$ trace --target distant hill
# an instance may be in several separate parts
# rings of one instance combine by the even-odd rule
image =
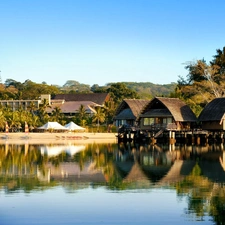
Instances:
[[[163,85],[158,84],[154,84],[150,82],[124,82],[125,85],[129,88],[136,91],[139,95],[141,98],[146,99],[157,96],[168,96],[175,91],[175,89],[177,85],[176,83],[165,84]]]
[[[178,84],[174,83],[159,85],[161,84],[154,84],[150,82],[121,82],[124,84],[129,88],[136,91],[142,99],[148,99],[157,96],[168,96],[175,91],[176,85]],[[96,85],[96,84],[91,87],[88,85],[79,83],[79,82],[72,80],[68,80],[61,88],[61,90],[65,92],[70,93],[81,92],[86,93],[94,91],[96,89],[100,89],[107,90],[107,88],[109,88],[112,83],[109,83],[105,86],[100,86]]]

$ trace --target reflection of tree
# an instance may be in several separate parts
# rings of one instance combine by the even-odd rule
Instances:
[[[28,146],[24,145],[11,145],[5,144],[7,145],[1,145],[0,150],[0,169],[1,173],[0,178],[0,186],[5,187],[7,192],[12,192],[22,188],[25,192],[29,192],[32,190],[37,189],[43,189],[43,184],[37,177],[37,164],[44,165],[41,155],[40,151],[36,148],[31,147],[31,148],[28,152]],[[46,184],[46,186],[52,186],[53,183],[49,184]],[[43,170],[45,169],[43,166]]]
[[[30,151],[26,152],[25,146],[16,146],[10,145],[12,146],[5,146],[5,149],[1,149],[0,160],[1,158],[1,168],[7,176],[7,174],[15,175],[20,174],[25,174],[25,176],[28,172],[30,174],[34,172],[35,170],[35,166],[32,162],[36,162],[38,152],[36,151]]]
[[[220,225],[225,224],[225,188],[223,185],[215,184],[214,183],[213,190],[213,194],[210,200],[209,215],[211,215],[216,223],[216,224]]]
[[[193,214],[193,211],[197,217],[203,219],[205,214],[207,214],[213,217],[216,224],[225,224],[225,207],[224,209],[225,201],[225,187],[221,184],[217,184],[212,182],[201,174],[201,169],[197,163],[193,169],[192,173],[188,176],[181,182],[180,182],[175,185],[177,192],[179,196],[188,196],[187,201],[188,199],[188,209],[187,214]]]
[[[48,157],[45,155],[38,154],[37,157],[36,163],[37,165],[39,170],[43,176],[46,174],[46,168],[47,170],[46,166],[48,161]]]
[[[73,159],[79,163],[81,169],[83,168],[82,166],[87,162],[91,161],[92,163],[92,169],[102,171],[103,174],[107,182],[107,186],[111,189],[125,189],[126,184],[123,183],[121,177],[120,177],[118,172],[115,168],[113,154],[113,150],[111,149],[115,149],[118,146],[115,144],[101,144],[95,143],[87,146],[87,150],[75,155]]]
[[[112,160],[111,162],[109,162],[107,167],[105,168],[104,172],[108,179],[108,188],[114,190],[125,190],[127,186],[127,184],[123,182],[123,180],[119,173],[115,168],[115,166]]]
[[[60,163],[69,161],[67,160],[68,158],[68,154],[64,152],[60,153],[59,155],[47,158],[49,159],[47,160],[53,164],[51,165],[55,165],[53,166],[57,167],[61,164]]]

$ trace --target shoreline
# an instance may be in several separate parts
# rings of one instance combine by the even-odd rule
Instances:
[[[75,142],[84,143],[96,142],[107,143],[116,143],[117,141],[116,133],[88,133],[84,132],[80,133],[75,133],[71,132],[65,133],[50,133],[46,132],[42,133],[32,133],[19,132],[17,133],[0,133],[0,143],[6,143],[4,142],[11,143],[35,143],[39,144],[44,143],[72,143],[70,142],[77,143]]]

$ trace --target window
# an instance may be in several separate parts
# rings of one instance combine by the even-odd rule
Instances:
[[[120,125],[126,124],[126,120],[117,120],[116,123],[117,126],[122,126]]]
[[[172,123],[172,118],[167,118],[167,124]]]
[[[142,125],[147,126],[153,124],[154,124],[154,118],[144,118],[144,124]]]

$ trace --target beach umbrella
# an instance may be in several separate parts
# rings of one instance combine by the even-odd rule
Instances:
[[[78,130],[84,130],[86,129],[78,125],[71,121],[71,122],[65,125],[64,127],[71,131]]]
[[[50,130],[48,129],[57,130],[69,130],[57,122],[48,122],[42,126],[37,128],[37,129]]]

